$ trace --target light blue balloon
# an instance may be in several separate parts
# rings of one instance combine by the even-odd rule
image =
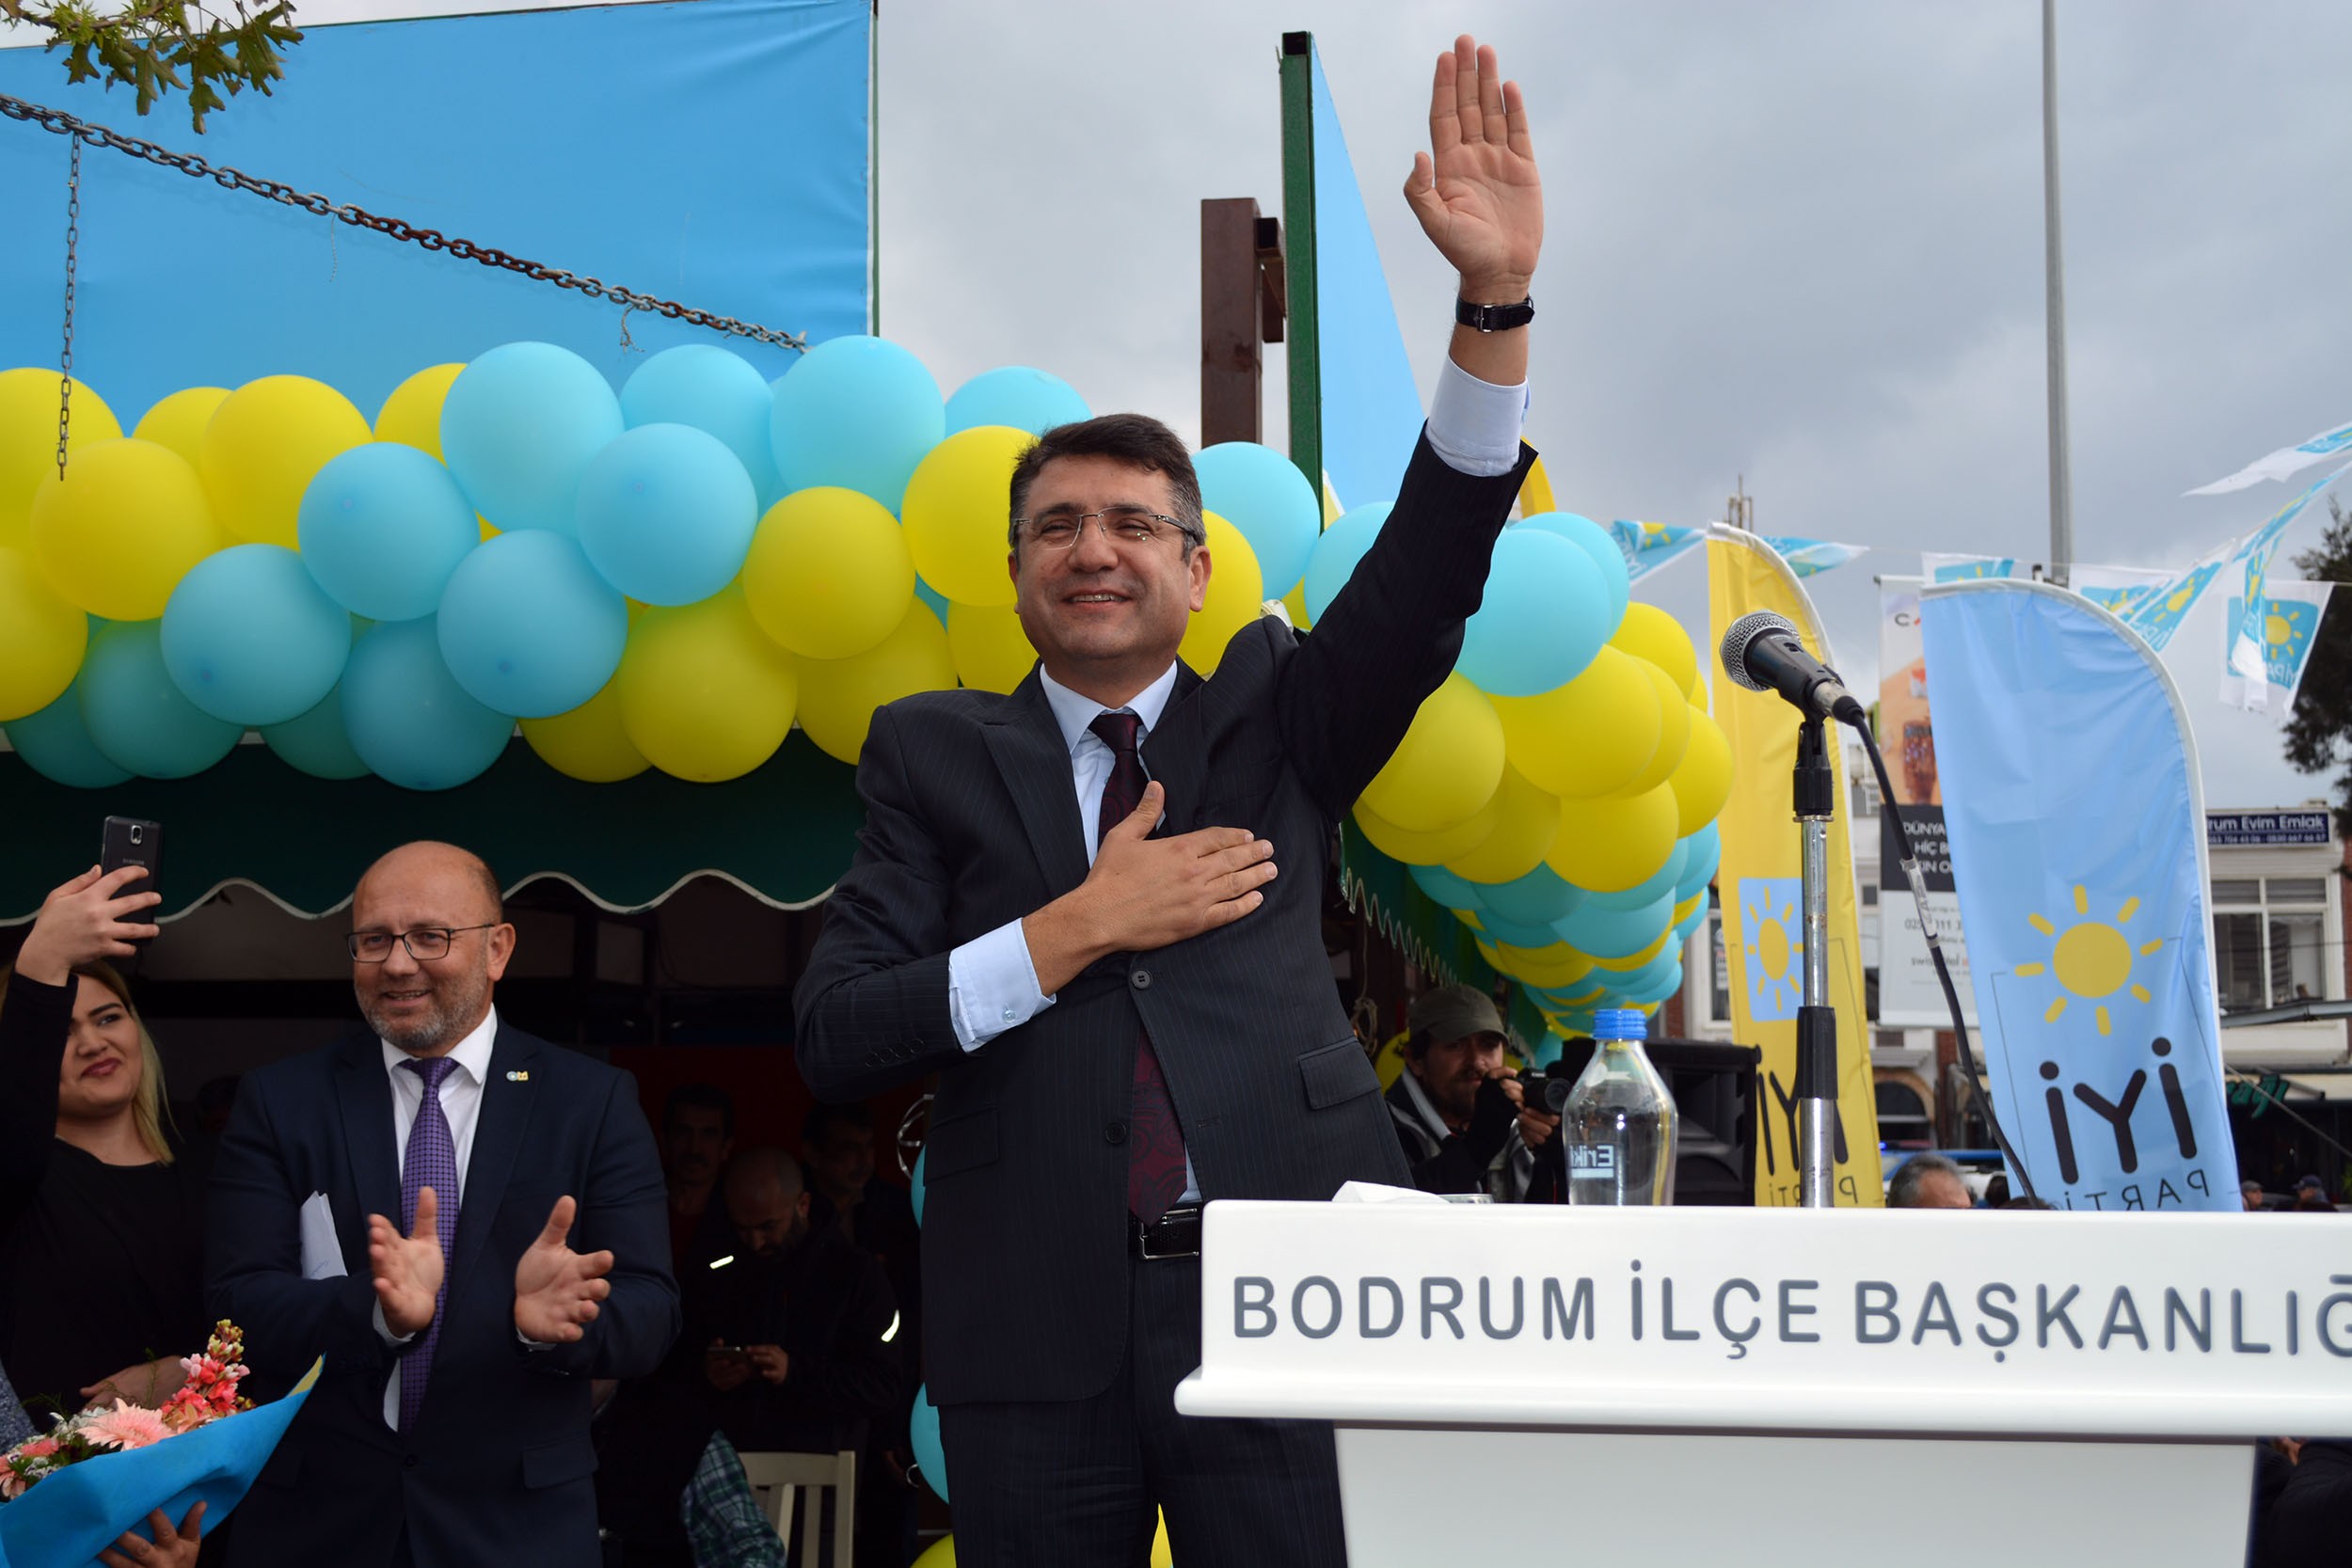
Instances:
[[[1549,926],[1574,911],[1587,898],[1585,893],[1559,877],[1550,867],[1539,862],[1532,870],[1513,881],[1497,884],[1475,884],[1485,908],[1505,920],[1534,926]]]
[[[910,1191],[911,1204],[915,1221],[919,1227],[922,1222],[926,1193],[925,1164],[927,1153],[927,1148],[919,1150],[910,1175]]]
[[[402,443],[379,442],[353,448],[329,460],[305,489],[297,517],[301,560],[321,589],[345,610],[374,620],[403,621],[433,614],[449,576],[481,539],[475,510],[448,470],[427,453]]]
[[[1706,904],[1704,900],[1674,926],[1674,937],[1677,943],[1686,942],[1693,932],[1707,920],[1708,911]]]
[[[1671,896],[1660,898],[1643,909],[1629,911],[1605,909],[1589,900],[1569,915],[1553,923],[1550,928],[1574,948],[1598,958],[1619,958],[1630,957],[1656,942],[1673,922]]]
[[[1662,897],[1673,903],[1678,902],[1677,880],[1684,869],[1688,854],[1687,845],[1678,841],[1658,871],[1643,882],[1631,888],[1614,892],[1594,892],[1588,895],[1591,904],[1599,908],[1619,911],[1632,911],[1645,909]]]
[[[1480,609],[1468,620],[1456,670],[1489,694],[1518,697],[1547,692],[1572,679],[1589,665],[1614,628],[1602,575],[1582,551],[1555,533],[1513,528],[1498,538]]]
[[[1311,621],[1320,621],[1376,537],[1393,504],[1382,501],[1359,507],[1340,516],[1314,541],[1304,576],[1304,593]]]
[[[453,381],[441,406],[440,435],[445,463],[475,511],[500,531],[537,529],[569,534],[575,527],[577,491],[589,464],[625,427],[619,401],[602,373],[581,356],[550,343],[516,342],[492,349],[472,361]]]
[[[102,754],[91,739],[81,713],[78,680],[46,707],[0,726],[13,749],[34,771],[52,782],[75,788],[99,789],[120,784],[135,776]]]
[[[1534,951],[1551,946],[1560,940],[1557,931],[1549,925],[1513,922],[1487,912],[1482,912],[1479,917],[1482,927],[1490,941]]]
[[[946,411],[935,381],[914,354],[884,339],[851,335],[828,341],[806,353],[785,376],[772,384],[771,447],[785,494],[818,485],[842,486],[866,494],[895,514],[900,511],[907,483],[918,463],[946,435]]]
[[[1684,867],[1677,882],[1677,903],[1680,902],[1705,888],[1713,880],[1721,861],[1721,841],[1717,823],[1711,821],[1681,842],[1687,852]]]
[[[1261,568],[1265,597],[1281,598],[1300,582],[1321,532],[1322,512],[1315,491],[1295,463],[1274,449],[1253,442],[1226,442],[1205,448],[1194,460],[1204,506],[1234,525],[1249,543]]]
[[[660,423],[682,424],[703,431],[726,445],[752,481],[762,511],[785,495],[771,451],[772,399],[766,377],[739,355],[711,344],[682,344],[653,356],[629,375],[618,394],[624,420],[630,429]]]
[[[760,515],[754,482],[729,448],[715,436],[688,425],[660,422],[632,429],[615,439],[592,462],[579,487],[578,540],[596,571],[619,592],[650,605],[677,606],[699,602],[724,588],[741,569]]]
[[[1408,875],[1422,891],[1438,903],[1450,909],[1477,911],[1484,908],[1483,892],[1478,886],[1440,866],[1411,864],[1406,867]]]
[[[1613,993],[1627,994],[1642,992],[1661,977],[1671,974],[1679,977],[1683,950],[1677,945],[1671,944],[1635,970],[1617,972],[1596,969],[1592,977],[1605,982]]]
[[[443,660],[433,618],[375,626],[352,650],[342,686],[344,724],[353,749],[373,773],[402,787],[422,791],[445,789],[466,783],[489,768],[503,752],[515,727],[512,718],[484,706],[461,688]]]
[[[1570,541],[1588,556],[1599,571],[1609,596],[1611,631],[1622,618],[1629,600],[1630,575],[1628,562],[1613,532],[1591,519],[1570,513],[1551,512],[1524,518],[1514,527],[1549,531]]]
[[[106,624],[93,633],[76,683],[81,716],[91,742],[108,761],[139,776],[162,779],[183,778],[200,772],[224,758],[242,737],[243,726],[207,714],[191,702],[172,680],[164,657],[160,621]]]
[[[243,728],[279,724],[314,707],[340,678],[351,642],[350,614],[324,593],[294,550],[271,543],[232,546],[201,561],[174,588],[161,622],[161,647],[167,669],[183,694],[207,714]]]
[[[1683,975],[1678,950],[1674,956],[1675,960],[1667,972],[1654,977],[1645,984],[1613,992],[1623,1005],[1637,1006],[1662,1002],[1682,989]]]
[[[342,686],[339,683],[317,705],[290,721],[262,728],[261,734],[269,749],[291,767],[312,777],[340,781],[368,776],[370,769],[350,744],[344,721],[342,697]],[[373,624],[352,618],[350,634],[353,644]]]
[[[594,697],[618,670],[629,622],[624,595],[596,571],[578,541],[536,529],[500,536],[473,550],[448,583],[436,622],[439,655],[461,689],[492,713],[539,719],[567,712]]]
[[[929,1399],[925,1385],[919,1388],[909,1419],[911,1446],[923,1480],[943,1502],[949,1500],[947,1475],[938,1411]]]
[[[1088,404],[1065,382],[1046,372],[1025,367],[1009,366],[987,371],[967,381],[946,401],[946,432],[949,435],[978,426],[1006,426],[1037,435],[1062,424],[1085,420],[1092,416]]]

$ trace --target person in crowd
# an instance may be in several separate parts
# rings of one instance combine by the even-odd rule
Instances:
[[[354,893],[349,947],[364,1033],[246,1074],[221,1148],[212,1192],[209,1275],[213,1312],[244,1327],[257,1399],[281,1391],[323,1354],[322,1378],[235,1516],[232,1564],[335,1562],[364,1568],[503,1568],[516,1563],[594,1563],[597,1555],[589,1380],[644,1375],[659,1366],[679,1327],[658,1153],[630,1076],[503,1024],[492,998],[516,946],[493,875],[476,855],[430,841],[395,847],[369,868]]]
[[[1401,1185],[1408,1175],[1373,1071],[1338,1005],[1321,933],[1334,829],[1451,669],[1531,455],[1519,438],[1543,206],[1525,103],[1488,49],[1465,35],[1437,63],[1429,119],[1434,153],[1417,157],[1405,197],[1460,283],[1427,424],[1377,539],[1307,637],[1268,617],[1235,633],[1205,680],[1178,657],[1212,574],[1198,479],[1181,437],[1144,415],[1114,414],[1047,431],[1016,463],[1009,482],[1009,571],[1038,668],[1011,693],[923,693],[877,710],[858,767],[866,826],[795,994],[797,1061],[819,1099],[858,1100],[937,1073],[927,1153],[925,1370],[957,1490],[957,1554],[965,1566],[1141,1560],[1162,1510],[1175,1555],[1193,1568],[1231,1563],[1339,1564],[1344,1546],[1328,1423],[1179,1418],[1172,1391],[1200,1362],[1200,1208],[1217,1197],[1325,1199],[1351,1178]]]
[[[2240,1188],[2242,1208],[2246,1212],[2262,1212],[2265,1207],[2265,1196],[2261,1182],[2257,1180],[2249,1178],[2241,1181]]]
[[[1548,1147],[1560,1123],[1557,1117],[1525,1106],[1522,1086],[1503,1062],[1507,1036],[1492,997],[1466,984],[1433,990],[1414,999],[1408,1009],[1404,1069],[1387,1093],[1387,1103],[1415,1185],[1422,1191],[1444,1194],[1486,1193],[1498,1201],[1518,1202],[1526,1196],[1534,1172],[1535,1151]]]
[[[2294,1212],[2336,1213],[2336,1206],[2329,1198],[2320,1179],[2314,1175],[2304,1175],[2296,1183],[2294,1194]]]
[[[88,871],[51,893],[24,943],[0,1002],[0,1361],[29,1409],[60,1414],[121,1398],[153,1408],[184,1380],[179,1358],[203,1348],[209,1330],[202,1283],[203,1195],[167,1123],[162,1064],[121,977],[105,960],[136,952],[119,933],[156,929],[135,919],[159,898],[135,887],[144,871],[128,866],[103,876]]]
[[[655,1376],[624,1384],[601,1379],[595,1382],[597,1514],[608,1544],[617,1544],[622,1568],[787,1568],[786,1547],[759,1505],[735,1446],[716,1427],[706,1400],[688,1385]]]
[[[1885,1195],[1888,1209],[1924,1209],[1966,1210],[1976,1207],[1960,1166],[1947,1157],[1928,1151],[1911,1155],[1892,1177]]]
[[[2267,1505],[2258,1515],[2254,1532],[2253,1568],[2340,1568],[2352,1537],[2352,1438],[2280,1440],[2293,1468],[2281,1478],[2275,1464],[2267,1465],[2268,1477],[2258,1470],[2258,1499],[2267,1491]]]
[[[712,1397],[718,1425],[739,1451],[831,1452],[862,1445],[867,1426],[889,1416],[899,1391],[898,1313],[880,1261],[854,1247],[836,1227],[812,1225],[810,1196],[798,1163],[781,1148],[763,1147],[739,1152],[729,1164],[723,1197],[738,1241],[732,1260],[690,1280],[686,1301],[687,1326],[678,1359],[699,1353],[701,1379]]]
[[[722,1206],[714,1200],[723,1168],[733,1148],[735,1121],[731,1097],[716,1085],[696,1082],[673,1088],[664,1102],[662,1139],[673,1273],[680,1279],[726,1252],[731,1239]]]

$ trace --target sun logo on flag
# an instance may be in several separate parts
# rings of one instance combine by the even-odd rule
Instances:
[[[1795,1019],[1802,1000],[1803,929],[1798,911],[1802,884],[1799,879],[1740,879],[1738,885],[1743,943],[1745,977],[1752,1019],[1759,1022]]]
[[[2048,917],[2031,912],[2027,921],[2039,933],[2055,939],[2050,962],[2020,964],[2015,972],[2021,976],[2037,976],[2053,972],[2063,992],[2045,1010],[2044,1022],[2056,1022],[2064,1015],[2073,997],[2093,1002],[2097,1031],[2102,1037],[2111,1035],[2113,1020],[2104,999],[2128,988],[2128,994],[2144,1006],[2153,1000],[2149,990],[2131,977],[2137,957],[2153,955],[2165,944],[2158,937],[2135,945],[2122,929],[2139,909],[2139,899],[2131,896],[2119,908],[2113,923],[2090,918],[2080,919],[2060,934]],[[2090,909],[2087,888],[2079,883],[2072,890],[2075,915],[2088,917]]]

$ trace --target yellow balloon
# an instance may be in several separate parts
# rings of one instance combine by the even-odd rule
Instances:
[[[1438,865],[1471,850],[1498,827],[1501,818],[1502,801],[1500,789],[1486,804],[1462,821],[1432,832],[1414,832],[1395,827],[1359,800],[1352,813],[1366,838],[1384,854],[1407,864]]]
[[[1238,529],[1216,513],[1205,513],[1204,521],[1211,569],[1202,609],[1193,613],[1180,646],[1180,657],[1196,672],[1205,675],[1214,671],[1233,636],[1263,615],[1263,576],[1253,550]]]
[[[1734,761],[1726,736],[1709,716],[1694,707],[1690,710],[1690,741],[1682,760],[1666,782],[1677,803],[1677,837],[1688,837],[1714,819],[1727,801],[1734,777]]]
[[[1592,960],[1563,943],[1540,950],[1526,949],[1501,942],[1494,947],[1496,968],[1528,983],[1552,990],[1579,981],[1592,971]]]
[[[1158,1516],[1155,1525],[1155,1533],[1150,1555],[1148,1568],[1172,1568],[1172,1555],[1164,1513]]]
[[[33,503],[33,562],[52,590],[78,608],[111,620],[134,621],[159,618],[180,578],[223,544],[196,469],[167,447],[132,437],[95,443],[71,460],[63,482],[53,473],[41,483]]]
[[[897,628],[876,646],[855,657],[837,660],[803,661],[798,718],[808,737],[828,753],[843,762],[856,763],[875,711],[881,705],[917,692],[953,689],[958,682],[946,631],[928,606],[917,602],[909,606]]]
[[[388,396],[373,425],[374,440],[409,445],[441,461],[440,414],[449,388],[466,367],[464,361],[433,366],[410,375]]]
[[[40,577],[27,550],[0,546],[0,723],[36,713],[64,693],[75,676],[87,647],[89,622],[85,612],[56,594]]]
[[[1504,750],[1502,727],[1487,697],[1459,673],[1449,673],[1442,684],[1423,702],[1395,752],[1362,792],[1362,802],[1386,820],[1410,832],[1433,832],[1464,820],[1491,800],[1503,780]]]
[[[1622,892],[1643,883],[1663,867],[1677,841],[1677,810],[1673,793],[1663,784],[1640,796],[1563,800],[1562,831],[1545,858],[1554,871],[1570,882],[1595,892]]]
[[[954,1568],[956,1559],[952,1535],[945,1535],[927,1548],[914,1560],[909,1568]]]
[[[135,438],[151,441],[169,448],[193,466],[199,462],[202,433],[221,403],[230,395],[229,388],[198,386],[171,393],[152,406],[143,415],[132,433]]]
[[[245,384],[221,403],[203,434],[198,468],[214,510],[227,531],[240,540],[297,546],[297,514],[303,491],[328,459],[373,438],[367,421],[342,394],[321,382],[299,376],[276,374]]]
[[[1707,896],[1706,889],[1703,889],[1673,906],[1672,917],[1675,924],[1678,925],[1695,911],[1704,902]]]
[[[627,738],[652,765],[675,777],[697,782],[718,782],[744,775],[767,761],[783,742],[793,721],[799,684],[795,661],[761,633],[737,586],[687,606],[650,608],[634,622],[615,680]]]
[[[860,492],[839,487],[810,487],[787,496],[769,510],[758,526],[742,569],[741,583],[752,613],[768,636],[794,655],[810,659],[844,659],[876,647],[902,623],[913,599],[916,575],[905,534],[886,508]]]
[[[958,676],[966,688],[1009,694],[1025,678],[1038,660],[1036,653],[1013,608],[969,605],[951,601],[946,625],[949,652]]]
[[[1504,730],[1513,764],[1539,786],[1564,797],[1587,798],[1616,792],[1633,779],[1655,757],[1665,721],[1656,686],[1642,673],[1641,661],[1605,644],[1583,673],[1558,689],[1531,697],[1491,699]]]
[[[1558,832],[1562,807],[1559,798],[1541,789],[1506,763],[1497,799],[1499,809],[1497,827],[1474,847],[1445,862],[1445,868],[1470,881],[1488,884],[1508,881],[1526,875],[1538,864]]]
[[[1002,426],[977,426],[946,436],[921,461],[907,485],[901,515],[914,564],[924,579],[953,602],[1007,607],[1015,601],[1014,584],[1008,571],[1010,476],[1020,457],[1036,439],[1027,432]]]
[[[62,380],[58,370],[28,367],[0,371],[0,546],[23,548],[28,545],[32,503],[43,478],[56,476]],[[118,419],[94,390],[77,381],[72,385],[68,423],[68,458],[94,442],[121,436]]]
[[[1300,630],[1308,629],[1311,623],[1305,596],[1303,581],[1295,587],[1281,600],[1294,628]]]
[[[1703,712],[1710,711],[1708,685],[1703,673],[1695,670],[1688,692],[1689,700],[1692,705]]]
[[[1670,614],[1654,605],[1632,601],[1609,641],[1618,649],[1656,664],[1667,673],[1677,694],[1687,695],[1700,673],[1692,641]]]
[[[1635,661],[1656,689],[1659,698],[1661,718],[1661,738],[1648,763],[1628,783],[1613,794],[1641,795],[1666,782],[1684,756],[1689,743],[1692,710],[1684,699],[1684,689],[1674,685],[1672,674],[1647,659],[1637,657]]]
[[[1592,963],[1597,971],[1617,974],[1629,973],[1643,966],[1661,953],[1673,937],[1671,927],[1661,931],[1656,939],[1635,954],[1621,958],[1593,957]]]
[[[525,739],[540,758],[566,776],[588,783],[612,783],[636,776],[651,765],[630,741],[625,729],[616,678],[580,707],[549,718],[522,720],[519,724]]]

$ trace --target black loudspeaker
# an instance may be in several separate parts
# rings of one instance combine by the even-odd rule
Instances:
[[[1676,1206],[1753,1206],[1755,1168],[1754,1102],[1761,1053],[1758,1048],[1692,1039],[1662,1038],[1645,1042],[1645,1051],[1674,1096],[1678,1117]],[[1589,1062],[1595,1047],[1589,1037],[1568,1039],[1554,1072],[1574,1080]],[[1540,1170],[1530,1201],[1557,1201],[1557,1176],[1548,1182]]]

